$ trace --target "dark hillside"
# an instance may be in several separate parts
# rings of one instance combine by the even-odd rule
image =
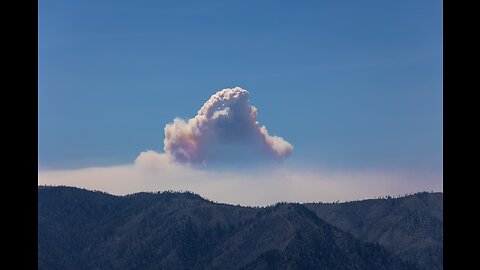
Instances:
[[[399,198],[379,199],[350,202],[346,203],[326,204],[318,203],[305,205],[311,210],[317,214],[320,218],[344,231],[352,233],[358,239],[372,243],[377,243],[405,259],[421,265],[428,269],[443,269],[443,193],[429,193],[425,192]]]
[[[38,269],[416,269],[416,265],[407,263],[401,258],[381,246],[356,239],[353,235],[324,221],[302,204],[281,203],[271,207],[261,208],[244,207],[213,203],[191,193],[141,193],[125,196],[115,196],[104,193],[68,187],[38,187],[39,207],[38,227],[39,231],[38,250]]]

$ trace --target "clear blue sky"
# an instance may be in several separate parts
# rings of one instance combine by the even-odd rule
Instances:
[[[39,4],[38,46],[39,168],[73,168],[131,163],[140,152],[147,149],[163,150],[163,127],[177,116],[187,118],[194,116],[200,107],[214,92],[227,87],[240,86],[250,91],[252,104],[259,109],[259,124],[265,124],[272,134],[281,136],[294,145],[294,151],[288,162],[338,168],[407,168],[441,171],[442,167],[443,24],[442,1],[112,1],[57,1],[41,0]]]

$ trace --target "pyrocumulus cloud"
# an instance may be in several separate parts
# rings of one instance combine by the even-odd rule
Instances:
[[[257,120],[257,108],[249,104],[249,92],[239,87],[224,89],[216,93],[201,107],[196,116],[186,121],[176,117],[173,122],[165,126],[164,151],[176,161],[183,163],[200,163],[205,164],[213,161],[240,160],[250,161],[254,159],[275,160],[283,160],[291,154],[293,146],[282,138],[278,136],[273,136],[269,134],[266,127],[259,124]]]

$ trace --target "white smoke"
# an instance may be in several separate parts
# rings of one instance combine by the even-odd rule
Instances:
[[[165,153],[160,154],[153,151],[141,152],[134,164],[108,167],[97,167],[69,170],[50,170],[38,172],[38,185],[64,185],[104,191],[116,195],[124,195],[138,192],[174,190],[179,191],[191,191],[209,199],[224,203],[257,206],[263,206],[282,201],[297,202],[330,202],[371,198],[375,196],[398,195],[420,191],[443,191],[443,178],[441,173],[406,170],[393,171],[367,170],[329,170],[318,168],[311,169],[297,167],[279,166],[275,168],[263,168],[259,170],[226,171],[212,170],[202,170],[169,161],[169,157]]]
[[[164,151],[175,160],[184,163],[208,163],[212,161],[238,160],[249,160],[261,158],[268,160],[283,160],[291,154],[293,146],[281,137],[269,135],[265,126],[260,126],[257,120],[257,109],[249,104],[249,92],[239,87],[224,89],[216,93],[201,107],[196,116],[186,121],[176,117],[172,123],[165,125]]]

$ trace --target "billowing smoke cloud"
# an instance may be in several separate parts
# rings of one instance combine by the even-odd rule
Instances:
[[[186,121],[179,118],[174,119],[173,123],[167,124],[165,128],[164,151],[176,160],[182,163],[201,163],[205,164],[210,162],[231,160],[238,161],[249,161],[260,158],[266,160],[283,160],[291,154],[293,146],[281,137],[269,135],[265,126],[260,126],[257,120],[257,109],[249,104],[249,92],[239,87],[232,89],[228,88],[220,91],[211,96],[209,100],[201,107],[196,116]]]

